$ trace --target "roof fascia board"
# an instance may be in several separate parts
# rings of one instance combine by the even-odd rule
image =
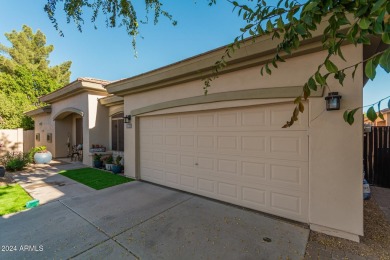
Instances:
[[[107,91],[103,88],[101,84],[97,83],[78,81],[76,81],[58,90],[41,97],[39,99],[41,102],[52,103],[71,97],[80,93],[87,92],[89,92],[95,94],[103,94],[107,95]]]
[[[50,114],[52,110],[50,105],[48,106],[47,106],[35,109],[35,110],[28,111],[24,113],[26,115],[31,117],[41,114]]]
[[[118,105],[123,105],[124,103],[124,98],[119,96],[113,95],[111,96],[110,96],[99,99],[100,104],[108,107]]]

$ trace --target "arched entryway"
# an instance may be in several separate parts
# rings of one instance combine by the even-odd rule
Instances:
[[[55,122],[55,157],[59,158],[69,156],[72,152],[72,146],[83,146],[84,134],[83,128],[83,124],[84,112],[76,108],[69,107],[61,110],[54,115],[53,119]]]

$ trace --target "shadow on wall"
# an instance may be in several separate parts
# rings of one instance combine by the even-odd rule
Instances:
[[[23,142],[19,142],[16,140],[15,142],[14,138],[10,138],[5,132],[1,133],[0,142],[0,156],[4,156],[7,152],[18,152],[23,151]]]
[[[94,144],[102,145],[108,149],[109,149],[109,126],[110,120],[108,108],[98,104],[97,106],[97,110],[94,127],[90,128],[89,131],[89,147],[85,147],[85,149],[87,149],[91,148],[91,145]]]

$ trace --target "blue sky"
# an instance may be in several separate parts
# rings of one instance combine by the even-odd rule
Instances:
[[[164,8],[170,12],[178,22],[177,26],[172,26],[163,16],[155,27],[152,22],[141,27],[141,33],[142,39],[138,38],[137,45],[138,58],[134,58],[134,51],[131,45],[131,40],[123,28],[106,28],[102,15],[96,31],[89,21],[89,15],[85,16],[85,23],[81,34],[73,23],[67,24],[63,14],[59,11],[56,16],[66,37],[61,37],[52,25],[43,9],[46,0],[26,0],[22,1],[2,1],[0,12],[2,19],[0,26],[0,42],[8,46],[4,33],[14,30],[20,31],[23,24],[30,26],[35,32],[38,28],[46,35],[48,44],[53,44],[56,50],[50,55],[51,66],[69,60],[73,61],[71,80],[81,77],[91,77],[109,80],[115,80],[130,77],[192,56],[229,43],[239,34],[239,29],[243,23],[232,11],[231,5],[225,1],[219,0],[217,6],[209,7],[206,0],[166,1]],[[380,69],[375,80],[368,82],[364,90],[364,105],[375,103],[380,99],[390,95],[389,84],[389,75]],[[133,1],[140,3],[140,10],[143,10],[142,1]],[[382,102],[382,108],[388,102]]]

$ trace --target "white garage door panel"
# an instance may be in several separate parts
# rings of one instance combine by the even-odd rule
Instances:
[[[242,131],[242,126],[247,126],[254,130],[281,130],[281,128],[291,116],[295,106],[291,104],[279,104],[277,105],[257,106],[256,108],[236,109],[226,109],[216,113],[211,113],[202,111],[190,113],[159,116],[144,117],[140,123],[140,127],[145,131],[165,130],[170,129],[174,131],[193,131],[195,126],[200,130],[205,130],[220,131],[228,131],[235,130]],[[307,109],[304,113],[299,115],[299,120],[294,123],[293,127],[286,131],[297,130],[306,130],[308,123]]]
[[[265,131],[255,130],[251,132],[246,131],[224,132],[204,132],[192,130],[192,133],[181,134],[178,132],[154,132],[150,131],[141,133],[141,151],[145,152],[152,151],[178,151],[176,150],[191,152],[201,152],[207,154],[214,154],[257,157],[307,161],[308,155],[308,140],[306,131]]]
[[[168,172],[198,176],[198,177],[209,178],[213,180],[219,180],[222,178],[228,178],[234,183],[238,182],[251,184],[251,183],[271,185],[277,187],[308,192],[308,171],[306,162],[294,161],[287,161],[272,159],[241,158],[221,156],[214,156],[217,158],[211,158],[204,155],[197,156],[189,154],[176,155],[169,153],[165,155],[169,160],[164,162],[154,161],[155,156],[150,156],[151,160],[142,160],[141,165],[146,168],[158,170],[163,169]]]
[[[303,114],[301,122],[290,129],[280,129],[283,121],[292,111],[290,105],[279,105],[275,106],[261,106],[227,110],[219,110],[203,112],[145,117],[140,119],[140,165],[141,179],[255,209],[300,221],[307,221],[308,189],[308,153],[307,114]]]

